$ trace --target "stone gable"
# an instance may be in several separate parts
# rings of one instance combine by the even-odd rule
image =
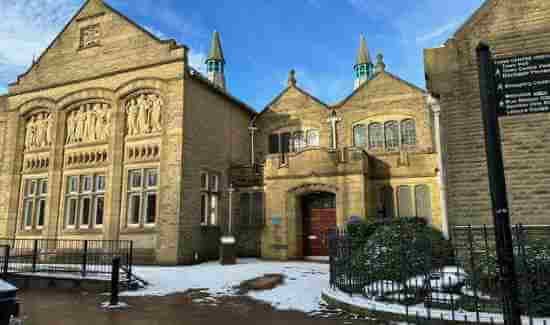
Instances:
[[[157,38],[103,2],[96,0],[89,0],[83,6],[30,68],[27,72],[19,76],[17,81],[9,85],[10,94],[44,88],[112,73],[155,64],[183,57],[183,51],[172,51],[178,48],[173,41],[162,41]]]

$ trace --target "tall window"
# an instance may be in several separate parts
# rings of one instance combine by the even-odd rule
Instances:
[[[416,215],[413,209],[413,205],[412,196],[411,190],[409,186],[404,185],[398,187],[397,193],[398,205],[398,213],[401,218],[406,217],[415,217]]]
[[[385,139],[386,150],[389,151],[394,151],[398,150],[399,146],[399,126],[397,122],[395,121],[390,121],[385,123],[384,129]]]
[[[310,146],[318,146],[320,145],[320,141],[318,140],[320,139],[319,130],[317,129],[311,129],[307,131],[307,145]]]
[[[359,124],[354,126],[353,130],[354,138],[354,145],[360,147],[362,147],[366,145],[366,130],[365,125],[361,124]]]
[[[405,145],[415,145],[416,143],[416,138],[415,121],[412,119],[408,119],[401,121],[401,134],[402,144]]]
[[[293,140],[294,146],[293,151],[298,152],[302,151],[306,146],[306,140],[305,135],[303,131],[295,131],[293,135]]]
[[[132,227],[153,226],[156,222],[158,207],[158,169],[152,168],[148,169],[134,169],[128,171],[128,184],[127,189],[128,193],[127,208],[127,222],[128,226]]]
[[[24,180],[23,197],[23,229],[27,230],[36,229],[40,229],[44,226],[47,203],[48,182],[47,178],[43,178],[39,179],[28,179]]]
[[[263,209],[264,211],[263,200],[263,192],[245,193],[240,194],[240,221],[241,225],[263,225],[264,216]]]
[[[65,200],[65,224],[66,228],[77,228],[81,229],[94,228],[100,228],[103,226],[104,210],[105,175],[91,174],[89,175],[78,175],[68,176],[67,180]]]
[[[371,123],[368,127],[368,141],[369,149],[380,149],[384,147],[384,131],[381,123]]]
[[[201,189],[201,225],[214,225],[218,224],[219,206],[219,187],[220,177],[218,173],[202,171],[201,174],[201,180],[206,180],[206,183],[203,183]]]
[[[416,212],[416,216],[425,220],[429,224],[431,223],[432,219],[431,200],[430,189],[428,185],[416,185],[415,188],[415,198]]]

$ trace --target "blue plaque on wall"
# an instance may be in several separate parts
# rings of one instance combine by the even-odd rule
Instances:
[[[281,221],[281,217],[277,216],[272,216],[272,224],[275,225],[280,225]]]

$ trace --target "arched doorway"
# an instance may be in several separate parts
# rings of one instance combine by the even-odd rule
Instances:
[[[327,234],[330,229],[335,229],[337,225],[336,218],[336,195],[328,192],[314,192],[302,196],[303,236],[303,252],[304,256],[328,256],[328,251]]]

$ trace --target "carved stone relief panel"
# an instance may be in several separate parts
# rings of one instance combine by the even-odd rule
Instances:
[[[133,144],[126,144],[126,151],[125,155],[127,161],[132,162],[149,161],[160,160],[160,143],[135,143]]]
[[[83,48],[95,46],[99,45],[100,35],[100,27],[99,23],[94,25],[88,26],[82,28],[80,32],[80,48]]]
[[[40,149],[49,147],[52,143],[53,132],[55,124],[54,119],[54,115],[51,113],[43,112],[32,115],[27,121],[25,127],[25,151]]]
[[[29,172],[33,172],[45,170],[49,169],[49,153],[45,153],[41,154],[35,154],[25,155],[23,160],[23,164],[22,168],[24,173]]]
[[[86,149],[72,150],[65,153],[65,158],[64,160],[65,168],[82,168],[97,167],[105,165],[108,161],[107,146],[101,146],[96,148],[90,149]]]
[[[103,103],[82,104],[76,109],[68,113],[67,120],[67,129],[66,144],[71,144],[101,141],[107,141],[110,135],[111,123],[111,108],[109,104]]]
[[[126,103],[125,107],[127,119],[127,134],[130,136],[144,135],[158,133],[162,130],[162,114],[163,102],[160,96],[156,94],[140,94],[129,99]]]

